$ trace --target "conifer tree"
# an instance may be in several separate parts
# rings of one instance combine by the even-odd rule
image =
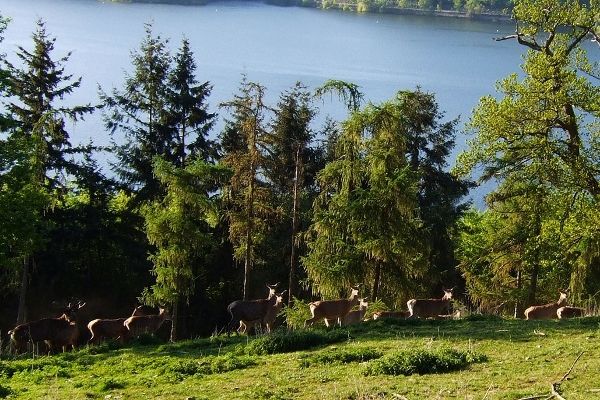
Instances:
[[[183,39],[179,51],[174,57],[174,65],[168,76],[168,95],[167,99],[168,109],[168,125],[173,129],[176,140],[176,165],[184,166],[186,157],[200,158],[205,161],[217,159],[217,151],[216,144],[207,137],[215,122],[216,114],[208,112],[206,101],[212,90],[212,86],[208,81],[198,85],[195,73],[197,67],[187,39]]]
[[[244,262],[243,298],[247,299],[250,289],[250,272],[260,259],[256,253],[256,249],[263,241],[274,213],[271,203],[271,191],[263,179],[266,164],[264,153],[266,147],[267,127],[265,120],[269,108],[264,101],[264,87],[256,83],[248,81],[244,75],[239,92],[232,100],[221,105],[231,110],[232,118],[228,120],[221,136],[224,153],[222,162],[233,171],[233,176],[224,189],[227,206],[226,215],[229,225],[229,237],[234,247],[234,258]]]
[[[105,124],[116,140],[124,140],[124,144],[115,146],[118,162],[112,166],[124,184],[135,193],[138,201],[152,199],[161,193],[160,184],[153,175],[152,161],[155,156],[160,156],[166,160],[175,163],[181,155],[178,149],[178,131],[170,127],[167,110],[169,105],[168,96],[168,79],[171,59],[167,47],[167,41],[153,34],[151,24],[145,24],[146,34],[138,51],[132,52],[131,57],[134,70],[131,75],[126,74],[123,90],[113,89],[110,95],[101,91],[100,95],[106,109],[104,114]],[[115,133],[122,133],[125,138],[116,138]]]
[[[314,182],[316,170],[315,159],[318,152],[310,147],[314,135],[310,127],[315,112],[310,103],[311,95],[299,81],[291,90],[282,93],[280,100],[274,112],[275,116],[270,137],[270,150],[268,154],[268,169],[266,173],[278,197],[278,203],[284,206],[286,215],[284,231],[290,233],[282,236],[289,237],[288,244],[283,246],[285,255],[289,257],[289,280],[288,295],[289,303],[297,294],[295,289],[297,277],[298,248],[300,225],[301,201],[305,194],[307,186]]]
[[[26,302],[31,271],[35,263],[34,253],[42,247],[43,230],[51,216],[45,212],[53,197],[65,190],[68,175],[76,176],[81,172],[81,168],[70,156],[74,153],[86,153],[83,148],[75,148],[71,145],[66,127],[66,120],[76,121],[94,110],[90,105],[68,107],[60,102],[80,86],[81,78],[72,80],[72,76],[66,74],[63,66],[68,60],[70,53],[56,61],[52,57],[55,40],[46,33],[44,21],[39,20],[33,36],[33,50],[29,51],[20,46],[16,54],[23,67],[16,67],[7,61],[8,81],[7,91],[9,102],[7,106],[11,119],[7,138],[2,147],[11,150],[16,157],[6,168],[10,170],[11,180],[16,177],[20,182],[12,181],[13,188],[21,187],[13,195],[16,200],[25,194],[26,201],[21,200],[19,207],[22,211],[21,234],[25,245],[20,247],[18,254],[22,259],[21,278],[17,322],[26,320]]]

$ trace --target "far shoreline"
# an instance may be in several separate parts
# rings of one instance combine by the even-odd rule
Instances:
[[[324,0],[246,0],[249,2],[258,2],[271,5],[285,7],[292,7],[313,8],[323,10],[332,9],[361,14],[361,13],[380,14],[402,15],[427,16],[478,20],[507,22],[511,21],[511,15],[499,12],[492,12],[470,13],[462,11],[433,9],[406,8],[398,7],[370,7],[361,3],[356,4],[345,2],[340,2]],[[174,5],[193,6],[203,6],[215,3],[222,2],[228,0],[108,0],[109,2],[120,3],[168,4]]]

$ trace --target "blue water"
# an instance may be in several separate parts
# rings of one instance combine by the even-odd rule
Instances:
[[[45,19],[49,33],[57,38],[55,57],[73,50],[66,72],[83,77],[82,87],[68,101],[72,103],[98,103],[97,88],[121,87],[125,71],[130,71],[130,52],[138,47],[144,35],[144,22],[152,22],[155,33],[170,39],[170,46],[175,50],[184,36],[189,39],[197,60],[199,81],[211,81],[215,88],[209,100],[212,111],[218,111],[218,103],[231,99],[243,75],[268,87],[268,99],[274,103],[281,92],[300,80],[312,89],[330,78],[341,79],[358,84],[369,101],[378,102],[392,97],[397,90],[419,87],[436,93],[440,107],[450,119],[461,116],[461,127],[482,95],[495,94],[494,86],[496,81],[512,72],[518,72],[523,49],[512,41],[494,42],[493,37],[510,33],[515,29],[511,23],[479,21],[449,18],[346,13],[339,11],[281,7],[249,2],[226,2],[200,6],[124,4],[91,0],[1,0],[0,13],[12,19],[1,47],[13,62],[16,46],[31,48],[31,34],[39,17]],[[92,140],[99,145],[111,142],[102,126],[101,115],[94,115],[71,129],[74,143]],[[341,105],[327,100],[318,121],[322,121],[326,113],[342,120],[346,112]],[[459,133],[457,152],[465,146],[466,135]],[[217,134],[221,123],[213,133]]]

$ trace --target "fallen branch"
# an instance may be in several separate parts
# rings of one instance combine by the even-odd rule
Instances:
[[[560,386],[568,377],[577,363],[584,353],[583,350],[574,361],[569,369],[563,376],[559,381],[552,383],[550,388],[551,394],[537,395],[524,397],[517,400],[532,400],[541,399],[550,400],[554,398],[558,400],[566,400],[560,392]]]

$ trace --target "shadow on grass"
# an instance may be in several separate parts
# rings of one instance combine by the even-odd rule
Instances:
[[[412,320],[390,319],[369,321],[346,328],[353,337],[374,338],[388,338],[406,335],[421,337],[441,336],[447,338],[482,340],[493,340],[530,341],[535,335],[534,331],[543,332],[547,334],[568,332],[573,333],[600,329],[600,317],[592,317],[564,320],[534,320],[530,321],[514,319],[506,319],[498,317],[474,315],[460,320]]]

